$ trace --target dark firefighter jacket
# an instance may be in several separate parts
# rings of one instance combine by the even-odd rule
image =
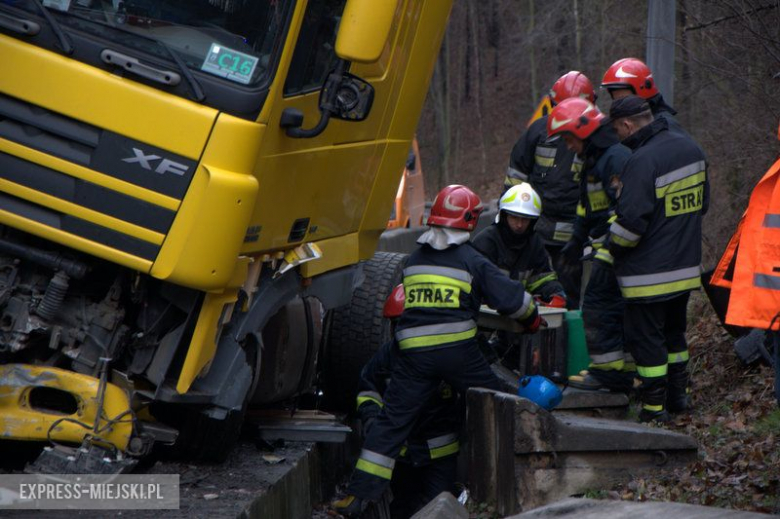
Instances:
[[[611,263],[612,259],[604,245],[615,206],[617,180],[622,172],[626,162],[631,155],[631,151],[625,146],[621,144],[611,125],[602,125],[585,142],[583,166],[579,187],[579,203],[577,209],[578,214],[574,227],[574,239],[580,243],[584,243],[590,239],[596,252],[595,258]]]
[[[581,161],[567,149],[564,141],[560,137],[548,141],[546,129],[548,116],[544,116],[532,123],[513,147],[505,181],[505,189],[524,181],[529,183],[540,194],[544,211],[537,224],[536,229],[546,244],[564,244],[571,238],[572,224],[576,216],[576,209],[578,197],[578,184]]]
[[[678,121],[675,116],[677,112],[674,108],[667,104],[660,93],[647,100],[655,119],[661,118],[665,119],[669,126],[669,130],[673,133],[679,133],[687,137],[692,139],[690,135],[682,126]],[[701,150],[697,143],[694,142],[697,146]]]
[[[709,199],[706,158],[693,140],[679,133],[670,131],[667,120],[658,118],[622,142],[634,150],[621,175],[622,188],[617,202],[617,219],[611,224],[609,247],[615,259],[616,272],[623,296],[630,300],[661,301],[700,287],[701,261],[702,217],[707,211]]]
[[[454,454],[459,451],[458,433],[462,417],[458,396],[448,384],[442,382],[438,391],[434,393],[415,425],[407,441],[405,448],[401,451],[402,457],[415,465],[424,465],[430,461]],[[384,405],[383,396],[387,388],[398,353],[395,341],[388,341],[375,354],[362,370],[360,375],[357,407],[360,418],[364,422],[377,416]]]
[[[473,242],[474,247],[482,253],[512,279],[522,281],[527,291],[534,295],[539,295],[545,301],[550,300],[553,295],[564,295],[564,291],[552,267],[550,258],[540,237],[531,228],[520,236],[509,229],[502,216],[501,221],[490,226],[478,233]]]
[[[411,254],[403,271],[403,282],[405,294],[404,310],[398,322],[395,335],[401,352],[409,352],[445,348],[461,345],[473,340],[477,332],[477,319],[482,301],[500,313],[523,322],[535,319],[538,312],[529,293],[525,292],[523,284],[518,281],[511,280],[468,242],[462,245],[450,247],[444,250],[436,250],[428,245],[423,245]]]

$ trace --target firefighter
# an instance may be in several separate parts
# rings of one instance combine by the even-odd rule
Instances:
[[[657,87],[650,69],[644,62],[636,58],[623,58],[612,64],[605,73],[602,80],[601,86],[607,89],[613,101],[632,95],[636,95],[646,100],[655,118],[663,118],[667,120],[670,130],[682,133],[689,137],[688,133],[684,130],[675,117],[677,111],[666,102]]]
[[[499,210],[494,223],[477,234],[473,241],[474,246],[512,279],[520,280],[528,291],[544,305],[565,308],[566,304],[565,292],[551,264],[551,260],[538,233],[534,232],[534,227],[542,211],[542,203],[540,197],[528,183],[523,182],[510,188],[499,198]],[[499,356],[508,368],[515,369],[520,365],[522,335],[496,330],[483,345],[488,360]]]
[[[569,151],[560,139],[547,138],[547,116],[543,116],[531,124],[513,147],[504,184],[505,190],[521,182],[529,182],[541,197],[545,210],[536,225],[536,231],[541,237],[556,267],[561,249],[572,236],[578,198],[578,186],[581,161]],[[555,105],[568,98],[575,97],[584,98],[595,104],[596,96],[590,80],[579,71],[570,71],[559,78],[554,84],[550,92],[551,102]],[[579,308],[582,271],[580,265],[566,271],[557,271],[567,296],[567,305],[570,309]]]
[[[444,491],[454,494],[459,446],[458,438],[463,414],[459,394],[443,381],[426,404],[423,412],[413,428],[396,464],[391,483],[393,498],[390,507],[391,517],[401,519],[410,517],[431,500]],[[384,344],[361,371],[357,401],[357,410],[362,423],[364,436],[368,433],[384,405],[383,400],[391,373],[398,357],[398,349],[395,341],[391,340]],[[402,314],[405,299],[403,285],[398,285],[386,300],[383,315],[393,322]]]
[[[610,390],[627,392],[632,389],[635,372],[635,365],[631,356],[624,351],[623,330],[623,300],[615,275],[612,258],[605,244],[610,218],[614,215],[616,182],[632,152],[621,144],[613,129],[608,125],[602,125],[605,116],[591,103],[582,99],[568,99],[554,108],[548,120],[548,134],[561,136],[568,147],[583,160],[580,184],[580,198],[573,236],[564,248],[561,255],[564,262],[569,264],[580,263],[586,243],[591,252],[588,256],[593,258],[592,270],[585,291],[582,310],[587,344],[591,361],[588,371],[570,377],[569,384],[574,387],[595,390],[605,388]]]
[[[547,303],[565,298],[565,292],[552,267],[550,258],[539,235],[534,230],[535,223],[542,213],[542,200],[529,183],[522,183],[512,187],[503,194],[499,201],[499,212],[494,223],[476,235],[473,241],[473,245],[511,278],[523,282],[527,291]]]
[[[465,186],[453,185],[441,190],[433,203],[428,221],[429,229],[417,240],[422,246],[410,255],[403,273],[405,296],[404,310],[394,331],[399,353],[384,399],[384,405],[368,433],[348,487],[348,496],[333,506],[344,515],[360,515],[369,501],[378,501],[391,479],[396,458],[428,401],[443,381],[463,395],[470,386],[501,390],[500,382],[483,357],[475,338],[477,331],[476,322],[482,300],[502,314],[521,321],[528,332],[535,332],[543,322],[533,301],[520,282],[511,280],[469,243],[469,233],[474,230],[483,206],[478,196]]]
[[[633,95],[615,101],[610,110],[610,121],[624,144],[633,150],[620,178],[617,197],[617,217],[610,227],[609,249],[615,259],[615,270],[625,301],[624,325],[626,344],[636,360],[641,385],[638,389],[642,406],[639,421],[669,421],[669,412],[683,412],[689,407],[687,366],[689,356],[685,337],[687,305],[690,291],[700,288],[701,263],[702,218],[708,209],[709,193],[706,158],[696,143],[685,135],[671,131],[665,118],[654,118],[649,105],[644,99]]]

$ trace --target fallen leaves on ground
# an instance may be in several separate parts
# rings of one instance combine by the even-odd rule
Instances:
[[[733,350],[733,338],[722,329],[714,315],[708,315],[689,327],[689,341],[692,394],[694,411],[689,415],[678,416],[668,429],[693,436],[700,444],[699,461],[653,478],[636,479],[609,492],[609,496],[632,501],[667,501],[769,513],[780,514],[780,413],[774,394],[774,373],[770,367],[762,364],[747,367],[741,364]]]

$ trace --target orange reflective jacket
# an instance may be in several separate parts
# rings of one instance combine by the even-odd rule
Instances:
[[[780,162],[778,159],[758,183],[752,192],[747,210],[712,276],[711,284],[732,289],[726,317],[727,324],[746,327],[779,330],[780,326]]]

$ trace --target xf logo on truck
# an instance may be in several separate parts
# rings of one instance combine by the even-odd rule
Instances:
[[[171,173],[180,176],[184,176],[190,167],[153,154],[146,155],[143,151],[137,148],[132,148],[135,156],[123,159],[122,162],[131,163],[136,163],[146,170],[161,174]]]

